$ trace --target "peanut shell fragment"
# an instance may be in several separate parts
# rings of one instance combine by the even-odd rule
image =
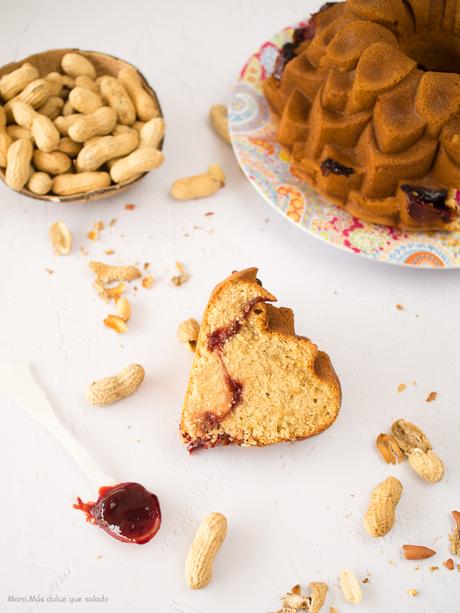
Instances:
[[[187,345],[190,351],[194,352],[196,347],[200,326],[196,320],[191,318],[183,321],[179,325],[177,332],[177,336],[179,341]]]
[[[451,549],[451,553],[457,556],[460,556],[460,511],[453,511],[452,514],[455,522],[455,526],[453,530],[449,536],[450,545]]]
[[[121,297],[116,300],[116,309],[117,313],[123,320],[127,322],[130,318],[131,314],[131,307],[129,302],[126,297]]]
[[[101,262],[92,261],[88,263],[90,268],[97,276],[99,281],[104,284],[114,281],[126,281],[128,282],[140,278],[141,274],[140,270],[135,266],[113,266],[105,264]]]
[[[404,453],[401,449],[396,441],[393,436],[381,432],[376,441],[376,445],[378,450],[386,463],[390,464],[394,464],[399,463],[403,461],[405,457]]]
[[[393,423],[391,430],[394,438],[399,446],[405,453],[409,453],[414,449],[420,449],[425,452],[429,451],[432,447],[430,442],[423,432],[415,425],[403,419],[399,419]]]
[[[323,582],[311,582],[309,585],[310,593],[308,607],[308,611],[312,613],[318,613],[323,606],[325,602],[327,596],[328,590],[328,585]]]
[[[209,116],[211,124],[213,128],[223,141],[230,144],[231,142],[228,125],[228,116],[227,109],[224,105],[220,104],[216,104],[211,107],[209,112]]]
[[[72,242],[72,237],[70,232],[64,222],[58,221],[52,224],[49,230],[49,235],[53,246],[57,255],[67,255],[70,253]]]
[[[110,328],[114,330],[118,333],[125,333],[128,331],[128,327],[126,321],[118,315],[114,315],[110,314],[105,318],[103,322],[105,326]]]
[[[215,164],[208,167],[207,173],[182,178],[175,181],[171,188],[171,194],[173,198],[184,201],[202,198],[212,196],[225,185],[225,176],[223,171],[219,165]]]

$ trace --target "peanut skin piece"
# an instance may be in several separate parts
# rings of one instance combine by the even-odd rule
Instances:
[[[114,403],[133,394],[144,380],[145,374],[144,368],[138,364],[131,364],[115,376],[111,376],[94,382],[90,385],[87,394],[87,398],[90,403],[95,406],[106,406]]]
[[[379,537],[386,535],[393,528],[395,520],[395,510],[403,491],[403,487],[400,481],[394,477],[390,476],[378,485],[372,492],[369,507],[366,513],[364,520],[365,529],[370,536]]]
[[[224,515],[215,512],[206,517],[200,525],[196,533],[192,544],[187,556],[185,566],[185,576],[188,587],[193,590],[205,588],[210,582],[212,578],[213,565],[215,557],[221,546],[225,538],[227,530],[227,521]]]

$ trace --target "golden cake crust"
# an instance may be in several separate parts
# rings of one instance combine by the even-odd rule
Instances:
[[[408,230],[460,230],[459,204],[460,174],[460,7],[455,0],[348,0],[329,4],[313,16],[306,27],[295,31],[293,41],[282,48],[274,74],[263,83],[267,100],[280,119],[277,136],[279,142],[291,152],[292,172],[334,202],[359,218]]]
[[[214,289],[204,313],[183,408],[180,429],[183,440],[192,451],[198,448],[229,444],[260,446],[306,438],[318,434],[330,426],[336,418],[341,404],[341,392],[340,383],[328,356],[307,338],[295,335],[292,309],[270,305],[276,298],[261,286],[257,279],[257,269],[253,268],[234,273]]]

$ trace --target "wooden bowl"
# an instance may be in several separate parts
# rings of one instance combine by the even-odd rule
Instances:
[[[113,56],[95,51],[83,51],[79,49],[69,48],[65,49],[54,49],[31,55],[19,61],[8,64],[0,68],[0,78],[28,62],[36,67],[41,77],[53,71],[62,72],[61,61],[64,55],[70,52],[77,52],[90,60],[96,69],[97,75],[106,75],[117,76],[119,71],[124,68],[130,68],[135,70],[141,78],[142,84],[145,89],[154,99],[158,106],[161,118],[163,115],[157,95],[142,74],[131,64]],[[132,185],[142,179],[147,173],[142,173],[140,176],[125,182],[82,194],[67,196],[59,196],[51,194],[43,195],[35,194],[24,187],[18,192],[30,197],[39,200],[57,203],[84,203],[109,197],[127,189]],[[5,169],[0,167],[0,178],[5,181]],[[163,146],[163,139],[159,146],[160,151]]]

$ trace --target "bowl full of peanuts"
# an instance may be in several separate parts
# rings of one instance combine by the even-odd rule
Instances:
[[[0,178],[11,188],[27,196],[51,202],[86,202],[107,197],[126,189],[163,163],[164,120],[157,95],[139,71],[132,65],[115,57],[99,52],[74,49],[55,49],[33,55],[0,68]]]

